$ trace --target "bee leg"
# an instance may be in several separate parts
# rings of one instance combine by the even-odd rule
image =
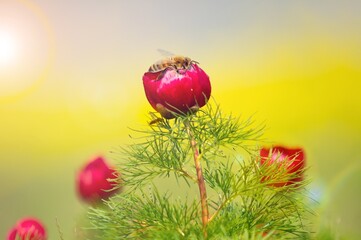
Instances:
[[[198,64],[200,63],[194,60],[191,60],[190,64],[188,66],[188,71],[192,66],[192,64]]]
[[[157,81],[163,78],[163,77],[165,73],[166,69],[162,71],[161,71],[157,77],[156,80]]]
[[[161,71],[160,72],[158,76],[157,75],[157,80],[160,80],[162,77],[163,79],[163,77],[166,72],[166,71],[171,70],[176,70],[177,72],[178,73],[179,73],[179,69],[175,66],[177,65],[172,65],[167,67]]]
[[[180,73],[179,70],[176,65],[173,65],[169,67],[173,69],[178,73]]]

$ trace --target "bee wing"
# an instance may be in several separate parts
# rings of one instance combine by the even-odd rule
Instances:
[[[163,49],[157,49],[157,50],[162,56],[166,57],[170,57],[175,55],[175,54]]]

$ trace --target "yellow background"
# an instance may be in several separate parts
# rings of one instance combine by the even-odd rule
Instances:
[[[76,222],[85,211],[85,206],[78,201],[74,188],[74,178],[77,170],[91,157],[101,154],[114,164],[110,151],[128,140],[129,129],[145,125],[147,113],[151,109],[144,95],[141,77],[150,64],[162,57],[156,49],[162,49],[194,58],[210,76],[213,89],[212,95],[224,110],[246,118],[253,114],[258,122],[265,122],[267,126],[265,137],[271,142],[304,147],[310,168],[309,175],[313,180],[310,190],[319,203],[319,221],[347,239],[357,239],[361,234],[360,228],[361,210],[359,203],[361,199],[361,96],[361,30],[360,3],[356,1],[142,1],[89,1],[1,0],[0,5],[0,31],[11,32],[17,40],[18,51],[11,63],[2,62],[0,70],[0,239],[18,219],[29,215],[39,217],[48,227],[50,239],[58,239],[57,219],[66,239],[71,239]]]

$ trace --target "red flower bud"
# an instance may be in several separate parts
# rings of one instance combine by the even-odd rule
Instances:
[[[20,220],[19,220],[15,226],[9,231],[7,238],[7,240],[46,240],[47,238],[46,232],[44,227],[42,223],[38,220],[34,218],[24,218]]]
[[[262,148],[260,151],[260,157],[261,155],[260,163],[261,165],[270,166],[276,166],[272,170],[276,172],[269,174],[271,176],[266,176],[261,180],[267,180],[271,179],[272,183],[270,185],[278,187],[286,186],[295,183],[301,182],[303,179],[303,171],[305,167],[305,156],[303,148],[288,148],[280,146],[278,146],[271,148]],[[285,175],[279,175],[279,171],[284,171]]]
[[[162,116],[169,119],[174,117],[173,112],[180,114],[183,114],[191,111],[195,111],[205,105],[211,94],[211,86],[208,75],[195,63],[191,62],[187,68],[176,69],[175,67],[166,68],[162,71],[156,72],[149,71],[144,74],[143,79],[143,83],[146,96],[149,102],[155,110],[159,112]]]
[[[86,164],[83,168],[78,174],[77,179],[77,183],[78,193],[83,200],[92,204],[97,203],[101,201],[101,199],[107,199],[116,193],[120,190],[119,188],[113,189],[117,185],[113,182],[108,181],[111,179],[116,179],[119,174],[115,169],[108,166],[105,161],[103,157],[98,157]]]

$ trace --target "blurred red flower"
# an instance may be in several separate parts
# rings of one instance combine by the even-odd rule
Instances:
[[[206,104],[211,94],[211,86],[208,75],[195,63],[191,63],[188,69],[182,69],[168,68],[159,72],[154,72],[148,71],[143,76],[143,83],[146,96],[152,107],[164,117],[169,119],[174,117],[173,113],[182,114],[195,111]]]
[[[113,168],[108,166],[103,157],[99,156],[94,159],[89,161],[80,171],[77,176],[77,187],[78,193],[83,200],[89,203],[94,204],[99,202],[103,199],[107,199],[111,196],[120,191],[119,187],[116,188],[116,182],[111,182],[108,180],[115,180],[120,174]]]
[[[38,220],[34,218],[30,217],[26,218],[24,218],[19,220],[16,224],[9,232],[6,240],[46,240],[47,238],[46,232],[44,227],[42,223]]]
[[[303,148],[289,148],[281,146],[277,146],[270,148],[262,148],[260,151],[260,155],[261,157],[260,162],[261,166],[266,166],[266,173],[268,175],[261,179],[264,181],[267,180],[271,181],[270,185],[277,187],[287,186],[288,185],[301,182],[303,179],[303,173],[305,166],[305,154]],[[268,168],[272,166],[273,168]]]

